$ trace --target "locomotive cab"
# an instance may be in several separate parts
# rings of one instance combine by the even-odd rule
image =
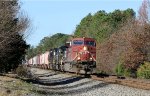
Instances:
[[[72,40],[72,45],[71,46],[72,52],[72,56],[71,56],[73,61],[76,61],[84,63],[85,62],[86,63],[90,61],[96,61],[96,44],[94,39],[90,38],[76,38]]]
[[[67,51],[68,52],[67,55],[67,61],[71,63],[72,65],[76,66],[82,70],[82,68],[85,72],[90,71],[94,68],[96,67],[96,43],[94,39],[90,38],[76,38],[72,39],[72,40],[69,47]]]

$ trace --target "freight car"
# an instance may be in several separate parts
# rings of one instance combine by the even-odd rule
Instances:
[[[90,38],[75,38],[68,42],[63,46],[61,46],[58,48],[50,49],[50,51],[48,51],[40,55],[34,57],[28,60],[29,63],[28,64],[43,68],[45,68],[55,70],[62,71],[73,72],[86,74],[91,73],[94,71],[92,70],[96,68],[96,43],[94,39]]]

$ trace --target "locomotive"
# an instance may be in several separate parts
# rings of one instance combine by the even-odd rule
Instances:
[[[46,53],[34,57],[29,60],[28,59],[28,64],[31,65],[38,67],[40,67],[54,70],[63,71],[72,72],[76,72],[77,74],[81,73],[85,74],[92,73],[94,68],[96,68],[96,43],[94,39],[92,38],[88,38],[82,37],[84,38],[74,38],[69,42],[68,42],[64,45],[57,48],[50,49],[50,51],[44,52]]]

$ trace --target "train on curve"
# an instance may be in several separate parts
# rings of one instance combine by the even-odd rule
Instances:
[[[88,38],[82,37],[84,38],[74,38],[69,42],[68,42],[63,46],[58,47],[60,48],[54,48],[49,50],[42,54],[40,54],[34,57],[29,59],[26,64],[30,66],[38,67],[46,69],[49,69],[61,71],[73,72],[85,74],[91,74],[96,67],[96,43],[94,39],[92,38]]]

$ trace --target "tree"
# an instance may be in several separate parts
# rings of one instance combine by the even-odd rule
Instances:
[[[56,33],[58,34],[55,34],[51,36],[47,37],[49,36],[43,38],[40,42],[38,46],[34,48],[34,47],[31,46],[28,50],[27,53],[27,58],[29,59],[37,55],[45,52],[50,50],[51,49],[59,47],[65,44],[67,40],[68,40],[70,36],[65,34],[60,33]]]
[[[0,70],[1,68],[0,72],[7,72],[11,70],[11,69],[15,69],[18,65],[19,64],[21,63],[23,58],[25,54],[25,50],[29,47],[28,46],[24,40],[24,33],[28,27],[29,25],[29,20],[24,14],[19,12],[20,6],[18,0],[7,1],[3,1],[1,0],[0,3],[0,37]]]
[[[74,33],[75,37],[91,37],[95,39],[96,39],[97,42],[100,43],[104,41],[109,38],[109,36],[115,32],[121,27],[122,27],[122,23],[128,22],[126,21],[130,18],[135,18],[135,13],[132,9],[128,9],[123,11],[119,10],[116,10],[110,13],[107,13],[103,10],[101,10],[97,12],[93,15],[89,14],[81,20],[80,24],[76,27],[76,29]]]
[[[138,12],[139,13],[139,17],[138,18],[140,22],[140,23],[145,24],[146,23],[150,23],[150,16],[149,18],[150,10],[150,4],[149,0],[143,0],[142,4]]]
[[[97,63],[100,70],[103,70],[109,73],[114,73],[115,66],[116,68],[121,61],[121,64],[122,68],[125,68],[125,70],[130,71],[130,72],[135,74],[136,76],[136,72],[140,65],[144,63],[146,61],[150,61],[150,42],[149,44],[150,38],[150,25],[148,17],[148,11],[145,10],[150,10],[150,9],[148,6],[148,1],[143,1],[142,5],[139,10],[139,17],[137,18],[129,18],[128,17],[127,22],[124,22],[122,27],[110,36],[110,38],[104,42],[99,46],[98,45],[97,56]],[[116,13],[120,14],[119,12]]]
[[[76,28],[76,30],[74,34],[76,37],[89,37],[92,35],[90,34],[89,34],[91,30],[90,27],[91,27],[92,19],[92,15],[89,13],[87,16],[82,19],[80,23]]]

